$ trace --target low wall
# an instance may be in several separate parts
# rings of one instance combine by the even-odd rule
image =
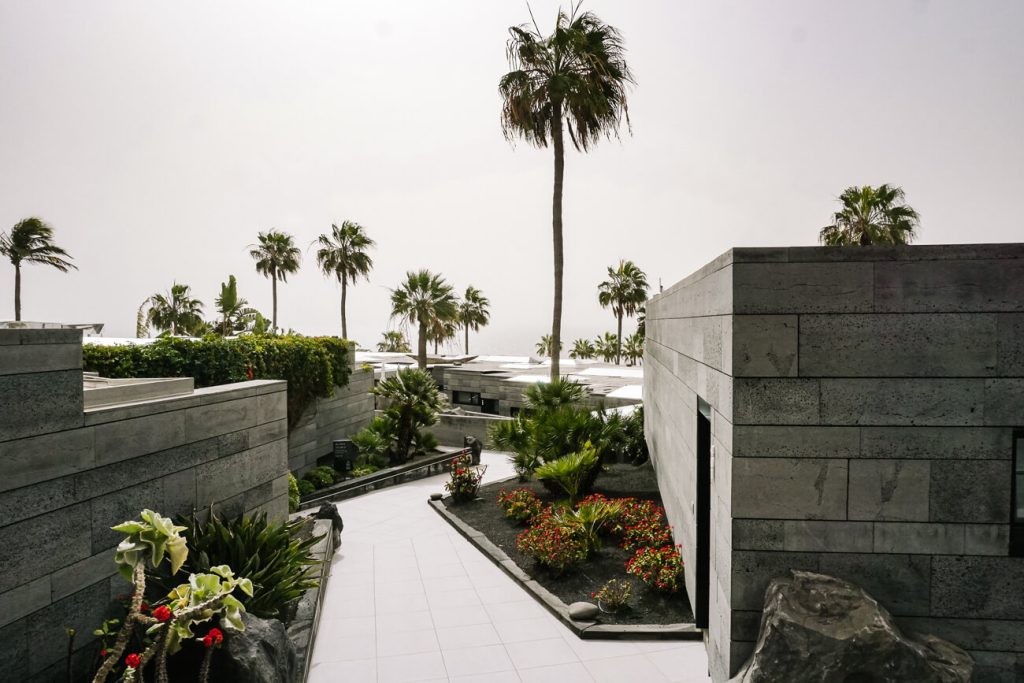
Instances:
[[[441,445],[459,447],[463,447],[464,436],[473,436],[484,444],[489,445],[488,430],[492,424],[510,419],[506,417],[478,414],[466,415],[441,414],[437,423],[428,429],[438,440]]]
[[[332,442],[337,439],[348,438],[368,425],[374,417],[374,398],[370,392],[373,387],[373,371],[369,368],[355,367],[346,387],[336,387],[333,397],[318,399],[303,415],[288,436],[288,454],[289,468],[301,475],[315,466],[318,459],[332,452]]]
[[[99,626],[113,596],[128,592],[129,584],[115,574],[113,555],[119,536],[109,528],[150,508],[168,516],[211,507],[225,515],[266,510],[274,519],[287,516],[288,435],[285,381],[255,381],[197,390],[194,394],[83,410],[81,330],[0,330],[0,658],[3,681],[65,681],[66,628],[76,629],[73,665],[77,680],[85,677],[95,651],[93,629]]]

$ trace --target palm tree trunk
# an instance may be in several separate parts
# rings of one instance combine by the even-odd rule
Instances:
[[[278,312],[277,303],[277,285],[276,272],[272,272],[271,276],[272,282],[272,298],[273,302],[272,307],[273,307],[272,314],[272,331],[275,335],[277,332],[277,316]]]
[[[617,316],[617,336],[616,359],[616,365],[621,365],[622,338],[622,330],[623,314],[620,312]]]
[[[20,263],[15,263],[15,288],[14,292],[15,314],[15,321],[21,321],[21,280]]]
[[[421,370],[426,368],[427,342],[427,330],[425,322],[420,322],[419,326],[418,337],[417,355],[418,361],[418,366]]]
[[[469,356],[469,348],[468,344],[469,334],[469,330],[468,323],[465,327],[465,354]]]
[[[564,165],[564,144],[561,112],[563,107],[561,101],[555,101],[552,114],[552,134],[554,153],[553,224],[554,295],[551,342],[549,351],[551,360],[551,382],[557,381],[560,376],[559,358],[561,345],[560,340],[560,331],[562,312],[563,258],[562,209]]]
[[[343,274],[341,282],[341,312],[342,334],[342,339],[348,339],[347,330],[346,309],[347,287],[347,277]]]

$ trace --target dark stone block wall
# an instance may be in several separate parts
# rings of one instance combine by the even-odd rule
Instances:
[[[305,412],[289,434],[289,468],[300,475],[315,467],[318,459],[333,452],[333,440],[348,438],[368,426],[374,416],[374,397],[370,392],[373,387],[373,372],[371,368],[355,367],[345,387],[335,387],[335,394],[328,398],[320,398]]]
[[[1020,600],[1024,558],[1008,557],[1013,429],[1024,425],[1024,244],[901,247],[736,249],[649,301],[645,403],[648,407],[647,435],[678,542],[692,543],[695,461],[691,417],[697,396],[713,405],[716,496],[723,498],[712,518],[712,622],[706,636],[715,680],[724,680],[746,660],[756,639],[763,593],[770,578],[797,567],[835,575],[865,587],[908,628],[935,633],[967,648],[977,660],[979,681],[1018,680],[1024,673],[1024,602]]]
[[[83,410],[80,330],[0,330],[0,658],[3,681],[65,681],[66,628],[76,628],[74,666],[83,675],[96,650],[92,630],[99,626],[113,596],[128,592],[129,584],[115,574],[113,552],[119,537],[108,528],[150,507],[166,515],[186,514],[211,507],[225,515],[266,510],[273,518],[287,515],[288,444],[285,381],[256,381],[199,390],[191,395]]]

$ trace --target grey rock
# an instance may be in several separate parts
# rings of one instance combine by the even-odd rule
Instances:
[[[464,436],[464,446],[470,449],[471,453],[471,465],[479,465],[483,448],[483,444],[478,439],[470,435]]]
[[[283,624],[275,619],[265,620],[245,612],[242,616],[245,627],[245,631],[226,630],[223,651],[216,657],[219,671],[216,680],[228,683],[290,683],[296,680],[298,668],[297,656]]]
[[[599,613],[599,609],[597,605],[586,602],[576,602],[568,605],[568,614],[571,619],[579,621],[587,621],[595,619]]]
[[[318,510],[316,514],[316,519],[327,519],[332,521],[332,532],[333,546],[336,550],[340,547],[341,541],[341,534],[344,527],[344,523],[336,505],[332,503],[324,503]]]
[[[889,612],[858,586],[832,577],[810,572],[792,571],[792,578],[773,578],[766,592],[760,633],[753,654],[731,683],[765,683],[777,681],[818,681],[822,683],[876,683],[906,681],[957,683],[971,681],[974,663],[970,655],[959,647],[935,636],[904,633],[895,625]]]
[[[435,492],[430,494],[430,500],[435,501],[443,499],[444,495],[443,493],[439,492]]]

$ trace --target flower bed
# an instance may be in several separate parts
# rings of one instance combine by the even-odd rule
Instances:
[[[484,535],[545,588],[566,603],[581,601],[594,602],[593,596],[612,580],[628,583],[628,609],[601,614],[601,623],[623,625],[691,623],[693,618],[680,574],[674,585],[665,578],[675,568],[671,540],[664,539],[665,520],[661,518],[661,530],[650,521],[652,512],[660,514],[660,496],[651,466],[611,465],[601,476],[595,491],[620,508],[620,515],[596,515],[593,510],[559,509],[553,496],[538,482],[503,482],[480,487],[476,503],[456,505],[445,499],[448,511]],[[572,521],[587,530],[580,542],[586,546],[598,538],[599,549],[589,553],[568,542],[552,514],[577,516]],[[627,564],[644,548],[662,549],[657,555],[634,562],[634,574],[627,573]],[[529,493],[533,493],[545,509],[539,512]],[[512,509],[514,520],[507,517],[504,508]],[[600,495],[592,500],[602,502]]]

